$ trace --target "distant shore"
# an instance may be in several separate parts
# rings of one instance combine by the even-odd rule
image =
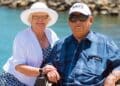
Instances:
[[[0,5],[3,6],[3,5],[11,8],[24,9],[28,8],[31,4],[37,1],[41,1],[46,3],[47,5],[53,9],[57,10],[58,11],[64,11],[68,10],[71,5],[76,2],[80,2],[81,1],[87,3],[91,10],[92,10],[94,16],[95,15],[99,15],[97,14],[104,15],[109,15],[116,16],[120,16],[120,0],[0,0]]]

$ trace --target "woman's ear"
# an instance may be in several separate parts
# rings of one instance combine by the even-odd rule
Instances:
[[[51,16],[50,18],[49,16],[47,24],[48,23],[49,23],[51,19]]]
[[[31,24],[32,20],[32,14],[30,14],[28,18],[29,23]]]

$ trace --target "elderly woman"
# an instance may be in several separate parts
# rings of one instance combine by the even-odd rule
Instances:
[[[19,33],[18,34],[15,39],[14,41],[13,50],[13,54],[11,58],[10,57],[4,66],[4,68],[3,66],[5,72],[0,75],[0,86],[34,86],[36,78],[40,73],[40,67],[44,61],[44,59],[48,56],[50,51],[54,44],[58,39],[58,38],[54,31],[49,28],[48,27],[56,23],[58,16],[57,12],[47,7],[44,3],[38,2],[37,2],[33,4],[30,9],[28,9],[22,12],[20,17],[23,23],[29,26],[29,28]]]

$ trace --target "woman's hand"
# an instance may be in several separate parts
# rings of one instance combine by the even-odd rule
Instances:
[[[57,69],[53,66],[51,65],[46,65],[46,66],[42,68],[44,74],[46,74],[51,71],[52,71]]]

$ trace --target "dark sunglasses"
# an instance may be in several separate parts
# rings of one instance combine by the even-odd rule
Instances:
[[[86,21],[87,20],[89,16],[81,14],[70,14],[69,19],[69,21],[73,22],[77,22],[78,20],[82,22]]]

